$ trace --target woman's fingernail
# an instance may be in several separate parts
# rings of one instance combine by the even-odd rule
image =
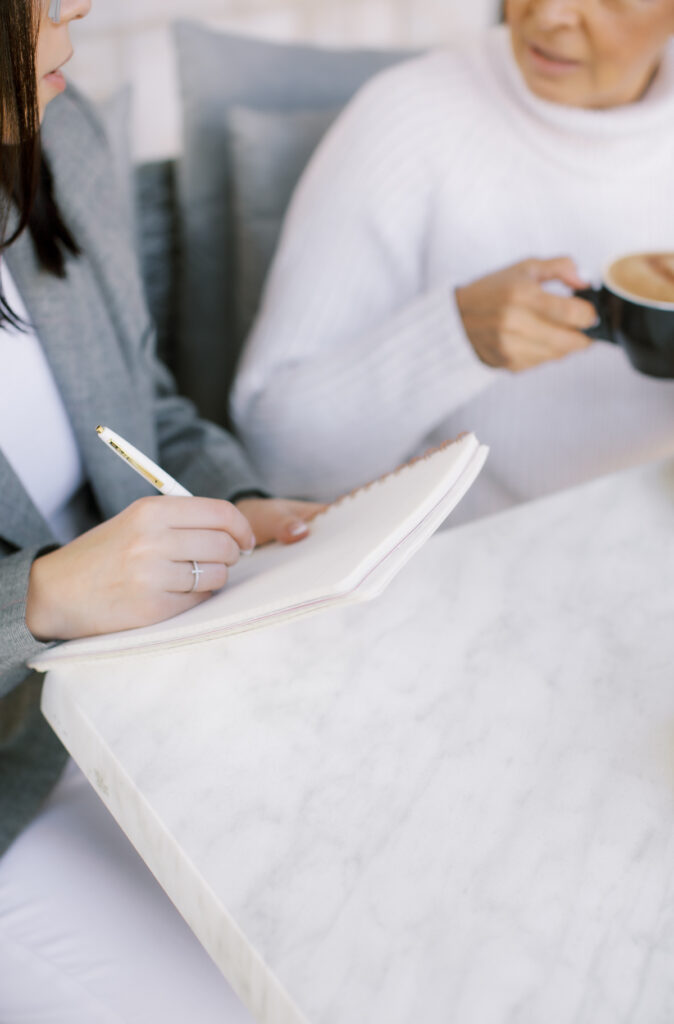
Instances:
[[[249,557],[248,556],[252,555],[255,550],[257,542],[255,537],[253,535],[252,540],[252,545],[247,549],[241,549],[241,555]]]
[[[304,534],[308,532],[308,527],[306,523],[298,521],[289,528],[289,532],[291,536],[299,536]]]

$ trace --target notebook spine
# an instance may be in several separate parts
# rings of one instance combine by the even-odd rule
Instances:
[[[319,515],[328,513],[331,509],[336,508],[363,493],[367,492],[421,462],[427,461],[436,455],[460,442],[470,435],[469,431],[464,431],[455,438],[447,440],[431,448],[402,464],[395,469],[368,483],[360,486],[341,496],[325,508]]]

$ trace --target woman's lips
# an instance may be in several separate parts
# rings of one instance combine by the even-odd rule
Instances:
[[[44,76],[44,80],[55,89],[61,92],[66,89],[66,81],[61,69],[54,70],[56,71],[51,72]]]
[[[526,44],[528,54],[530,61],[536,69],[546,74],[553,75],[561,75],[568,74],[577,70],[580,66],[581,62],[560,56],[545,50],[531,43]]]

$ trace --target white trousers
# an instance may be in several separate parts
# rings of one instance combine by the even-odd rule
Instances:
[[[78,769],[71,763],[39,816],[0,859],[0,1024],[213,1024],[254,1024],[251,1018]]]

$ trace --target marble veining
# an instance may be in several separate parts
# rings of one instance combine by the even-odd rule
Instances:
[[[668,463],[624,473],[434,537],[375,603],[330,611],[253,633],[146,657],[64,666],[47,678],[44,712],[206,947],[262,1024],[671,1024],[674,1018],[674,466]]]

